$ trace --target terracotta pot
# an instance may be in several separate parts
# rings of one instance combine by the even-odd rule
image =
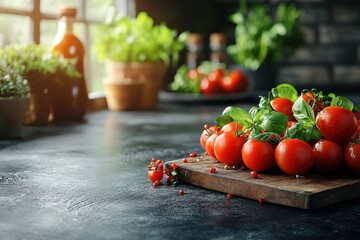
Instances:
[[[108,83],[121,83],[125,81],[128,82],[144,82],[144,88],[140,105],[140,109],[151,109],[155,107],[157,103],[158,99],[158,94],[161,88],[164,77],[165,76],[166,68],[165,64],[162,62],[129,62],[131,63],[114,62],[110,60],[107,60],[105,66],[106,64],[107,79]]]
[[[17,138],[21,137],[22,132],[25,113],[28,99],[26,98],[19,99],[7,98],[0,98],[0,138],[3,139]]]
[[[141,99],[144,93],[145,85],[143,82],[130,82],[114,83],[105,81],[104,82],[106,98],[109,109],[114,110],[137,110],[141,108],[141,103],[142,103]]]

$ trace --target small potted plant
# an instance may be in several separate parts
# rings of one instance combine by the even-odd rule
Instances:
[[[49,48],[44,45],[30,44],[13,44],[0,49],[0,57],[4,62],[5,65],[11,68],[21,70],[23,77],[27,79],[30,89],[30,96],[24,123],[27,125],[44,125],[48,124],[51,118],[55,118],[59,111],[58,109],[63,106],[67,106],[67,99],[60,99],[56,98],[62,87],[65,83],[66,77],[80,77],[80,73],[75,70],[75,60],[69,59],[59,58],[58,53]],[[59,107],[58,105],[59,100],[61,103]]]
[[[21,72],[20,72],[15,69],[10,68],[1,63],[0,66],[0,138],[3,139],[13,138],[17,138],[21,137],[23,124],[27,102],[28,97],[29,89],[27,82],[23,77]]]
[[[241,6],[238,11],[230,16],[230,20],[235,24],[235,44],[227,47],[227,52],[234,62],[244,70],[250,79],[250,89],[254,91],[259,90],[268,90],[276,84],[276,65],[284,56],[288,56],[304,43],[304,38],[301,29],[299,18],[301,14],[299,10],[292,4],[288,5],[281,3],[278,5],[274,16],[272,16],[269,8],[266,4],[259,5],[255,5],[247,12],[246,1],[241,1]]]
[[[153,19],[144,12],[140,12],[135,19],[119,14],[115,14],[105,23],[99,26],[97,37],[94,44],[94,49],[100,62],[105,61],[107,76],[104,81],[107,101],[111,103],[110,96],[114,95],[120,97],[125,94],[111,94],[112,88],[122,89],[125,93],[134,92],[128,96],[134,99],[135,103],[140,103],[139,109],[151,109],[156,105],[158,93],[161,87],[166,70],[166,66],[172,62],[176,62],[179,56],[179,52],[183,49],[186,38],[186,34],[177,35],[176,31],[167,27],[164,23],[158,25],[154,24]],[[108,108],[113,108],[110,104]],[[134,93],[138,96],[133,97]]]

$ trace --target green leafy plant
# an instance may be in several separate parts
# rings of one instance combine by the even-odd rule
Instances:
[[[69,77],[79,78],[81,75],[75,68],[76,59],[70,59],[60,58],[58,53],[49,48],[44,45],[30,44],[12,44],[0,49],[0,60],[2,65],[7,66],[24,75],[24,76],[32,72],[38,72],[44,75],[51,74],[55,73],[59,71]]]
[[[300,27],[299,18],[301,13],[294,4],[287,5],[283,3],[279,4],[276,10],[275,16],[271,15],[269,7],[265,5],[254,5],[247,13],[245,1],[241,1],[241,6],[239,10],[230,16],[230,20],[236,24],[235,29],[235,44],[228,46],[227,51],[230,57],[238,64],[256,71],[262,65],[273,65],[282,59],[285,54],[289,55],[304,43],[304,39]]]
[[[10,98],[8,97],[17,98],[22,98],[26,97],[29,92],[29,88],[28,85],[27,80],[23,78],[22,73],[11,68],[7,67],[3,65],[0,65],[0,97]]]
[[[156,61],[162,60],[165,64],[169,64],[171,60],[175,62],[179,59],[179,52],[183,49],[187,34],[180,34],[177,38],[177,32],[174,30],[169,28],[163,23],[159,25],[155,25],[152,18],[145,12],[140,12],[135,19],[115,13],[106,23],[99,25],[98,30],[97,37],[94,44],[94,49],[100,62],[108,59],[119,62],[133,62]]]

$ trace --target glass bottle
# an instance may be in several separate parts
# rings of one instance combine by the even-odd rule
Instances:
[[[81,73],[82,77],[80,78],[72,78],[60,73],[61,77],[64,81],[64,85],[59,85],[59,89],[56,89],[54,98],[53,109],[53,113],[54,121],[78,120],[82,120],[86,112],[88,99],[86,83],[84,75],[84,61],[85,51],[84,46],[77,36],[74,33],[73,29],[75,17],[76,17],[77,9],[73,7],[63,7],[59,9],[58,31],[54,40],[54,44],[53,48],[60,53],[60,56],[66,58],[73,58],[77,59],[76,65],[76,69]]]
[[[186,44],[187,51],[186,60],[187,67],[191,70],[196,69],[199,65],[204,59],[203,50],[203,37],[201,34],[197,33],[191,33],[188,38]]]
[[[210,60],[214,63],[227,63],[226,44],[226,38],[225,34],[221,33],[212,33],[210,36],[209,42],[210,42],[209,46],[210,48]]]

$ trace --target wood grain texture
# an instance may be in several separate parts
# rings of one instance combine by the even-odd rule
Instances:
[[[256,200],[263,198],[266,202],[304,209],[316,209],[336,203],[355,198],[360,197],[360,177],[351,175],[344,176],[332,175],[311,174],[305,177],[297,178],[293,176],[289,176],[279,173],[270,173],[258,174],[258,178],[252,180],[249,170],[233,169],[224,169],[224,165],[209,156],[202,156],[194,158],[188,158],[188,162],[184,164],[182,160],[174,160],[166,163],[167,165],[175,163],[179,166],[179,178],[181,183],[186,183],[198,186],[204,188],[231,194]],[[210,166],[217,168],[215,173],[209,173]]]

